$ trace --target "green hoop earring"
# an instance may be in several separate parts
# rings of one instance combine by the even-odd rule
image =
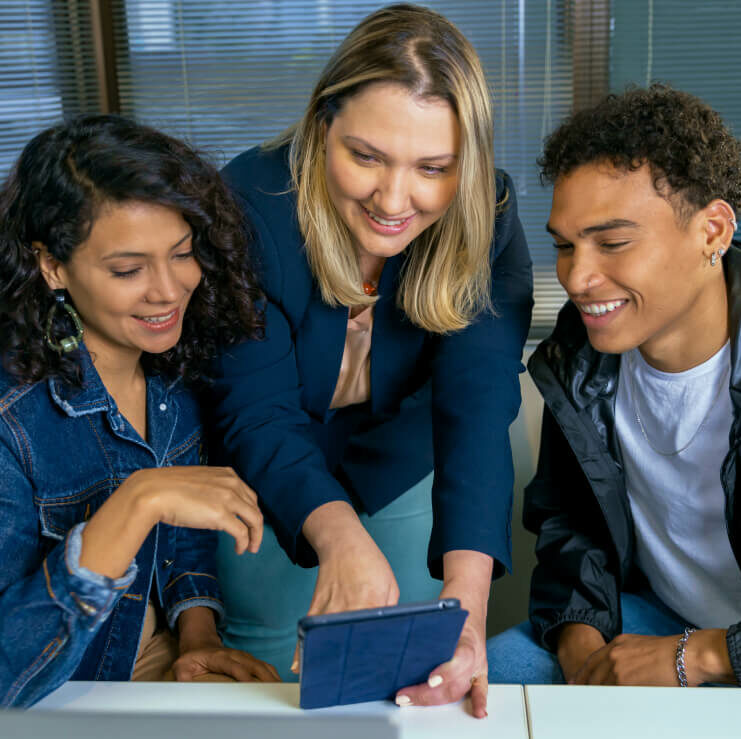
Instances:
[[[46,330],[44,338],[49,347],[60,354],[64,353],[68,353],[78,348],[83,336],[83,326],[78,313],[73,307],[65,302],[65,289],[54,289],[55,302],[49,312],[46,324]],[[52,340],[51,335],[53,321],[56,310],[61,307],[66,311],[74,324],[77,333],[73,336],[69,336],[62,338],[57,344]]]

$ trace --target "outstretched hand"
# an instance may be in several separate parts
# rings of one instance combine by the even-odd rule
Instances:
[[[395,577],[387,560],[370,536],[364,530],[353,543],[320,560],[316,585],[308,613],[309,616],[353,610],[393,605],[398,602],[399,590]],[[295,674],[299,671],[297,645],[291,669]]]

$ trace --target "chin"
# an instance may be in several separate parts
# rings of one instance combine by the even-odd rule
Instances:
[[[164,336],[161,341],[155,341],[147,342],[147,345],[140,347],[141,351],[150,354],[161,354],[174,348],[180,340],[181,336],[179,333],[176,338],[168,337],[166,340]]]
[[[403,241],[394,243],[389,240],[381,243],[371,241],[367,246],[363,245],[364,252],[376,257],[390,258],[404,251],[411,242],[410,238]]]
[[[587,330],[588,338],[591,345],[596,351],[607,354],[622,354],[627,352],[639,345],[623,337],[611,337]]]

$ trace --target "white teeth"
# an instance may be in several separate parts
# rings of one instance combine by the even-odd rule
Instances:
[[[590,304],[580,304],[579,309],[583,312],[591,315],[600,316],[612,311],[626,303],[628,300],[620,300],[600,304],[596,303]]]
[[[371,219],[382,225],[387,226],[398,226],[402,224],[407,219],[395,220],[390,220],[382,218],[374,214],[369,211],[366,211]]]
[[[156,317],[138,317],[142,320],[146,322],[156,324],[163,323],[171,319],[175,313],[174,309],[172,312],[164,316]]]

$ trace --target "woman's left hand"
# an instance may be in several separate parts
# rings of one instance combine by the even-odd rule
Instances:
[[[177,681],[196,681],[212,679],[217,680],[219,676],[225,676],[239,682],[281,682],[280,678],[274,667],[244,651],[224,647],[216,628],[214,611],[205,606],[196,606],[181,613],[178,619],[179,645],[180,656],[173,664],[172,671]]]
[[[397,693],[396,701],[399,706],[416,705],[438,705],[459,701],[470,692],[473,715],[479,719],[487,716],[488,671],[484,625],[476,623],[469,616],[463,628],[454,656],[447,662],[432,671],[426,684],[422,684],[403,689]]]
[[[184,682],[191,681],[197,681],[209,675],[227,676],[239,682],[281,682],[280,677],[273,666],[254,657],[248,653],[242,651],[221,646],[211,646],[184,652],[173,665],[173,672],[176,680]]]
[[[439,598],[457,598],[469,613],[460,636],[457,647],[452,658],[432,671],[426,683],[401,689],[397,694],[396,701],[399,706],[416,705],[437,705],[459,701],[470,693],[472,712],[477,719],[487,717],[488,671],[486,644],[486,618],[493,562],[492,558],[479,552],[466,550],[449,551],[443,556],[445,583]]]

